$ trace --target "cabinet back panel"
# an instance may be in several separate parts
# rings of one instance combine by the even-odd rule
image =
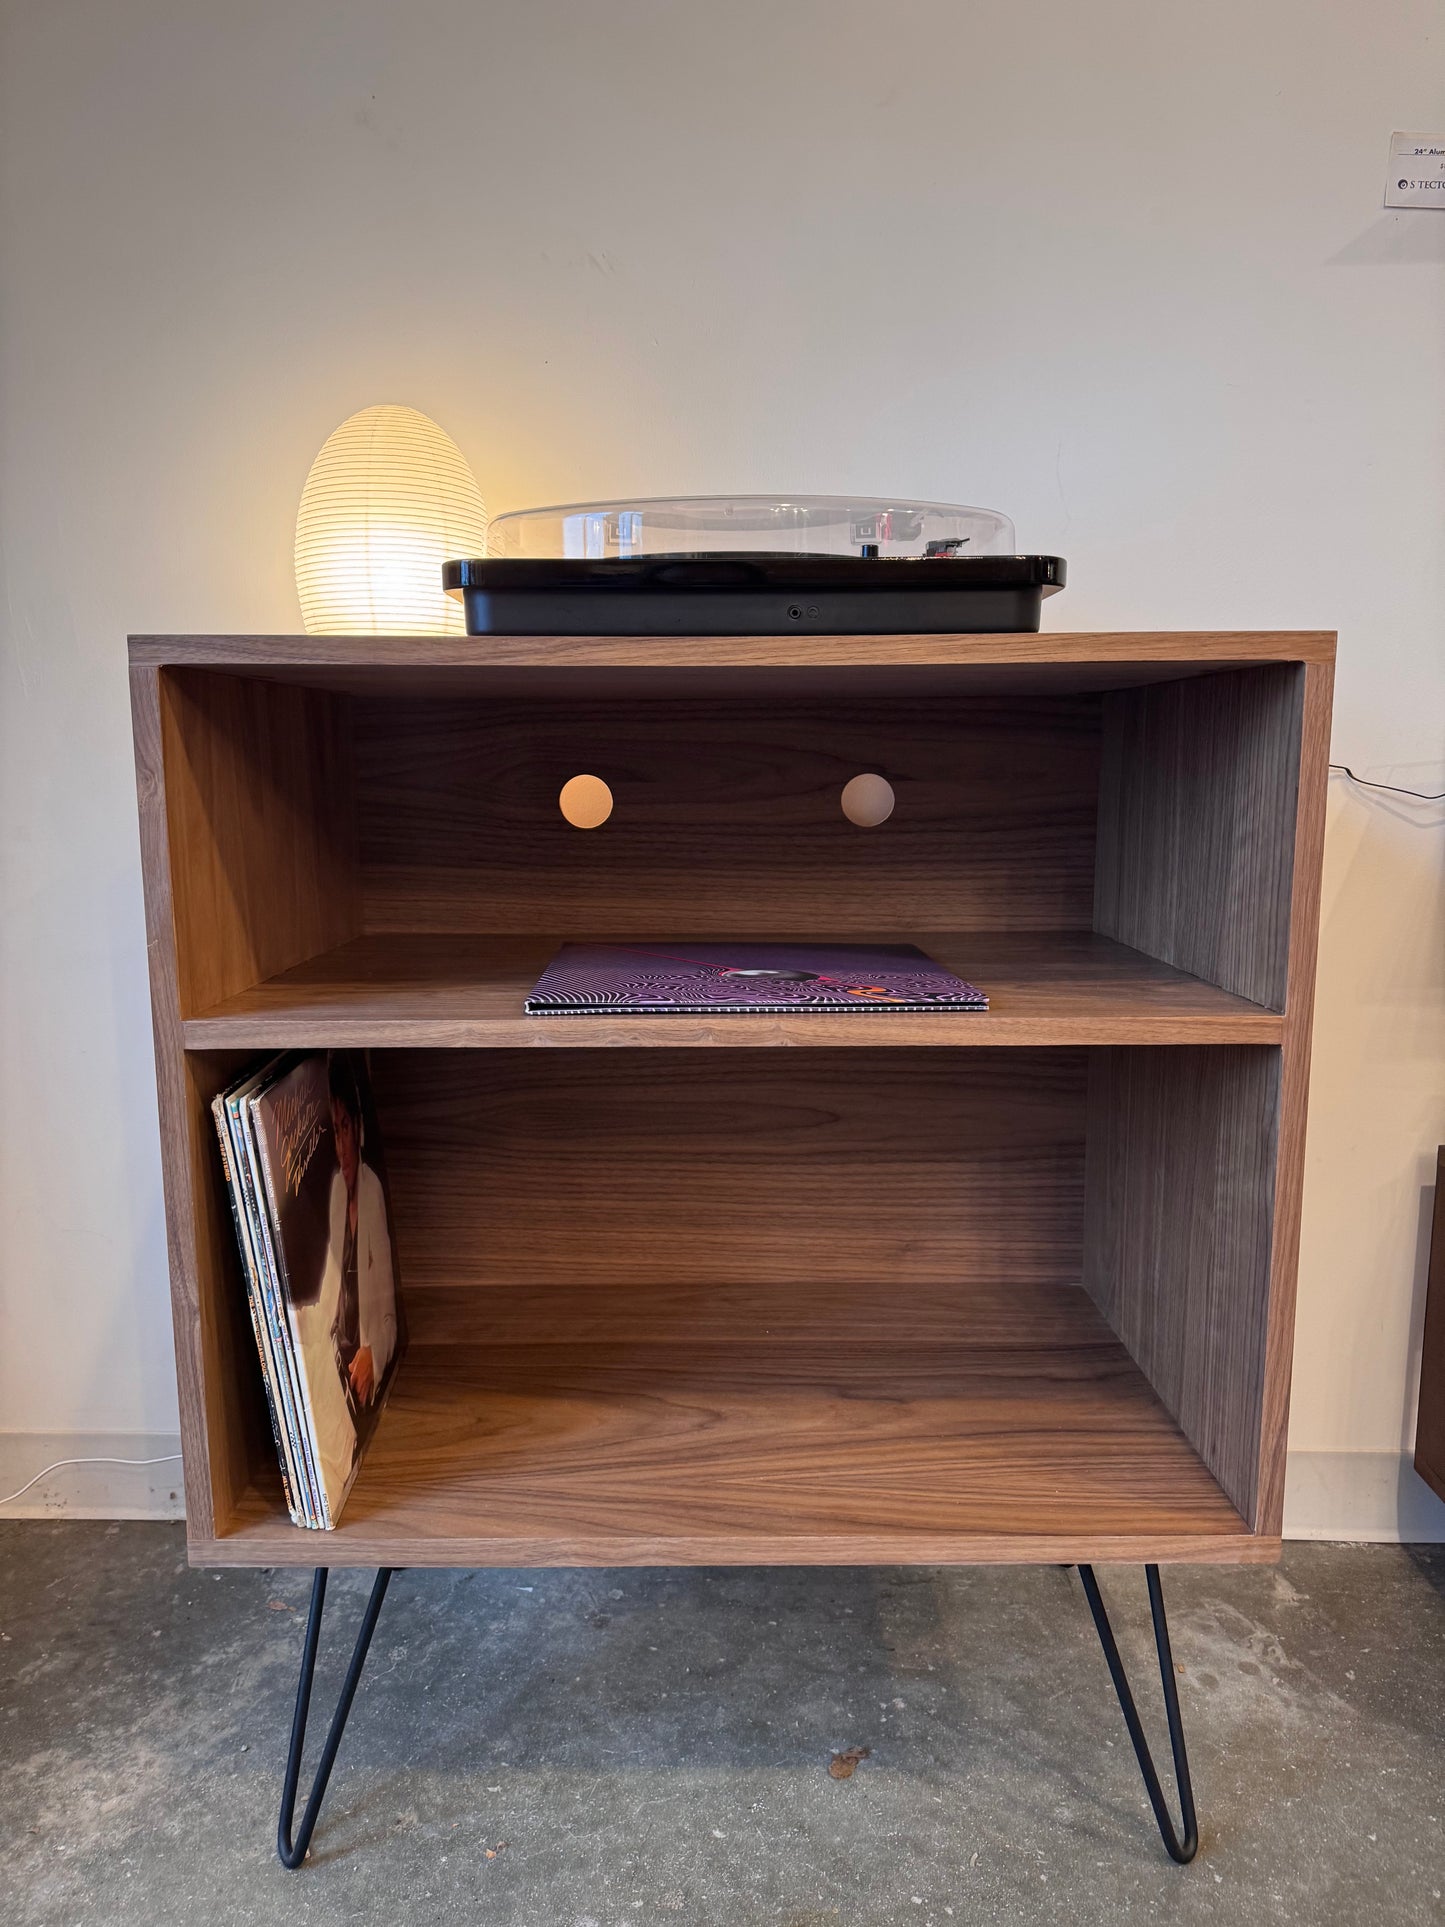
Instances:
[[[1074,1283],[1081,1274],[1086,1053],[1061,1051],[906,1052],[826,1049],[806,1052],[386,1052],[372,1059],[395,1211],[399,1265],[415,1323],[424,1330],[432,1293],[686,1290],[700,1309],[718,1288],[741,1287],[755,1317],[756,1288],[817,1280],[824,1326],[830,1290],[872,1286],[877,1330],[888,1332],[899,1293],[969,1280]],[[440,1325],[455,1336],[454,1311]]]
[[[1092,918],[1100,724],[1098,696],[897,702],[492,702],[353,699],[364,927],[369,931],[450,931],[493,935],[555,929],[596,935],[865,936],[884,928],[1089,928]],[[615,799],[610,819],[593,831],[571,827],[557,805],[561,786],[578,773],[603,778]],[[885,776],[897,796],[893,814],[878,828],[859,828],[842,815],[842,787],[863,772]]]

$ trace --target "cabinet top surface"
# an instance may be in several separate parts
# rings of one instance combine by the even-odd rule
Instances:
[[[1335,634],[1321,631],[1142,631],[1126,632],[840,636],[805,634],[732,637],[457,636],[453,637],[257,635],[131,636],[128,644],[132,667],[195,666],[257,671],[425,668],[609,668],[812,669],[917,666],[1141,664],[1212,668],[1266,662],[1332,662]]]

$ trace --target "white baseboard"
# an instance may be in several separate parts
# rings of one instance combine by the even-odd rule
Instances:
[[[1286,1539],[1399,1543],[1445,1543],[1445,1504],[1415,1474],[1408,1454],[1294,1451],[1288,1458],[1284,1531]],[[53,1471],[20,1498],[0,1507],[0,1520],[26,1518],[179,1519],[185,1517],[179,1458],[156,1464],[73,1464]],[[69,1459],[158,1459],[180,1452],[178,1435],[153,1433],[10,1433],[0,1433],[0,1496],[17,1489],[54,1461]]]
[[[1292,1451],[1288,1455],[1284,1515],[1285,1539],[1393,1543],[1445,1543],[1445,1504],[1415,1473],[1410,1455],[1390,1453],[1344,1453]]]
[[[77,1464],[56,1468],[20,1497],[0,1506],[0,1520],[45,1518],[174,1520],[185,1517],[179,1456],[157,1465]],[[17,1490],[53,1462],[70,1459],[143,1460],[179,1455],[180,1442],[177,1434],[139,1433],[36,1433],[0,1432],[0,1497]]]

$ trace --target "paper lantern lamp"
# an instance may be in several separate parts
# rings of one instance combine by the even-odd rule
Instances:
[[[478,486],[459,448],[433,420],[409,406],[379,405],[352,414],[327,440],[309,471],[298,513],[295,543],[296,580],[307,633],[457,635],[465,633],[464,607],[442,590],[442,562],[486,553],[486,511]]]

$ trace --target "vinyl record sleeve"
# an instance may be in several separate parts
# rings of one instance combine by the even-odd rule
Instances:
[[[384,1167],[364,1057],[360,1052],[307,1052],[245,1103],[262,1169],[270,1247],[303,1395],[325,1527],[335,1526],[390,1387],[405,1341]]]
[[[242,1248],[243,1260],[254,1269],[260,1299],[266,1345],[292,1460],[293,1491],[304,1526],[321,1526],[320,1490],[309,1440],[304,1401],[296,1368],[269,1236],[258,1155],[249,1123],[246,1101],[278,1076],[291,1060],[285,1052],[267,1062],[224,1094],[224,1109],[231,1142],[231,1164],[240,1186],[245,1238]]]
[[[281,1472],[284,1496],[293,1525],[306,1526],[305,1493],[297,1468],[296,1450],[282,1399],[282,1383],[270,1331],[253,1236],[248,1219],[237,1156],[233,1150],[225,1094],[218,1094],[211,1106],[220,1147],[224,1177],[232,1211],[233,1223],[245,1272],[248,1308],[259,1356],[270,1423]]]
[[[248,1222],[261,1282],[270,1336],[284,1398],[291,1415],[293,1444],[304,1481],[306,1500],[304,1524],[319,1530],[325,1523],[324,1495],[313,1440],[304,1381],[296,1351],[267,1199],[261,1153],[254,1130],[251,1101],[290,1069],[296,1054],[284,1053],[226,1096],[234,1149],[242,1176]]]
[[[767,1013],[852,1010],[873,1013],[987,1009],[987,995],[910,945],[886,946],[642,941],[633,943],[565,944],[547,967],[524,1004],[528,1015]]]

